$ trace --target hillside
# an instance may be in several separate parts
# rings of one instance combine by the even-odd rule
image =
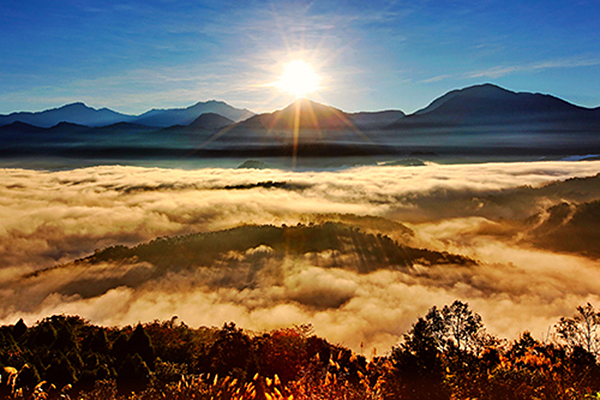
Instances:
[[[355,269],[360,273],[368,273],[381,268],[402,269],[410,267],[417,263],[427,265],[452,264],[469,265],[475,262],[464,257],[422,249],[418,249],[396,243],[387,236],[370,234],[340,223],[327,222],[319,225],[301,225],[289,227],[261,226],[244,226],[228,230],[208,233],[200,233],[182,237],[162,238],[132,247],[113,247],[98,251],[82,261],[92,264],[108,261],[112,263],[148,262],[154,266],[159,274],[163,271],[211,266],[215,261],[236,263],[235,258],[227,262],[227,254],[234,252],[242,254],[252,253],[252,263],[260,263],[268,258],[293,257],[306,257],[313,265],[331,268]]]
[[[595,258],[600,258],[600,249],[598,245],[600,239],[600,200],[578,204],[562,202],[528,219],[525,223],[532,228],[527,235],[527,239],[537,246],[555,251],[574,253]]]
[[[199,129],[215,130],[223,128],[230,125],[234,123],[233,120],[218,114],[210,112],[202,114],[191,123],[187,126],[190,128]]]

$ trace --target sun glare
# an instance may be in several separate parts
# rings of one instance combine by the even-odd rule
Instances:
[[[292,94],[298,98],[304,97],[309,93],[315,92],[320,89],[320,84],[322,79],[314,70],[312,65],[302,60],[295,60],[286,64],[283,73],[275,84],[277,88],[285,92]]]

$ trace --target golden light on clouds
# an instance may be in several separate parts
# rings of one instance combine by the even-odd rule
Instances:
[[[289,93],[299,98],[305,97],[307,94],[319,91],[322,78],[319,74],[318,75],[311,64],[302,60],[294,60],[285,64],[283,72],[273,86],[284,92]]]
[[[254,332],[310,323],[318,335],[354,349],[388,349],[397,344],[419,315],[424,315],[432,305],[442,306],[458,299],[469,303],[483,318],[490,333],[514,340],[525,328],[538,336],[580,304],[600,301],[600,260],[536,247],[529,242],[515,241],[515,228],[525,235],[528,225],[514,225],[574,196],[585,202],[599,197],[596,178],[580,181],[569,178],[594,177],[600,172],[600,161],[435,165],[414,167],[370,166],[329,171],[288,171],[273,169],[235,169],[213,168],[193,170],[106,166],[54,172],[0,168],[0,305],[0,323],[10,324],[22,317],[28,325],[53,314],[76,314],[94,323],[110,326],[169,319],[175,314],[191,326],[218,326],[230,321]],[[350,215],[353,220],[371,221],[368,228],[402,241],[396,223],[406,224],[414,233],[411,246],[467,256],[480,261],[477,266],[432,265],[406,269],[389,268],[361,274],[362,258],[350,252],[315,250],[300,256],[267,246],[247,247],[247,235],[225,243],[220,261],[185,270],[172,264],[167,275],[152,276],[156,268],[147,262],[82,264],[59,268],[52,267],[94,254],[94,250],[116,245],[132,246],[155,238],[224,230],[251,225],[294,226],[328,216]],[[561,179],[564,185],[544,185]],[[48,267],[45,273],[29,274]]]

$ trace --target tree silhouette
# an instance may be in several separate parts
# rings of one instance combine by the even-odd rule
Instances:
[[[82,352],[88,352],[104,354],[108,354],[110,345],[105,331],[104,329],[95,329],[87,334],[83,339],[81,347],[82,347]]]
[[[529,399],[575,399],[598,398],[600,393],[600,367],[592,351],[597,344],[596,334],[598,314],[590,304],[579,307],[573,318],[562,318],[557,326],[561,343],[539,343],[527,331],[511,344],[484,334],[482,319],[459,300],[442,308],[432,307],[425,316],[418,319],[404,336],[404,340],[388,354],[369,361],[341,345],[333,345],[311,333],[310,328],[302,326],[250,336],[230,322],[221,328],[190,328],[174,321],[116,328],[96,327],[76,317],[53,316],[23,330],[17,342],[13,336],[15,326],[0,326],[0,398],[53,399],[65,394],[57,388],[73,383],[73,391],[79,399],[127,397],[132,400],[149,399],[218,398],[232,399],[267,398],[375,400],[427,399],[480,400]],[[174,351],[173,360],[161,359]]]
[[[132,355],[139,354],[149,368],[152,368],[154,361],[154,348],[152,345],[150,338],[145,331],[142,325],[138,324],[127,342],[127,352]]]
[[[26,343],[28,347],[33,348],[33,349],[42,347],[48,349],[53,344],[57,337],[57,332],[53,325],[49,322],[43,322],[34,329],[29,330],[30,335],[28,338]]]
[[[60,355],[53,360],[45,374],[46,380],[53,383],[58,387],[66,386],[66,384],[71,384],[75,383],[76,379],[76,374],[75,370],[69,361],[64,355]]]
[[[118,374],[117,384],[120,392],[125,393],[132,391],[137,391],[143,389],[150,381],[150,370],[147,365],[138,353],[132,354],[134,355],[128,354],[119,368],[117,372]]]
[[[17,341],[28,329],[22,318],[13,326],[12,333],[13,336]]]
[[[450,306],[446,305],[441,311],[435,306],[430,309],[425,318],[428,325],[432,337],[435,342],[437,348],[441,351],[447,350],[448,346],[454,346],[460,350],[465,351],[477,351],[481,346],[484,336],[484,329],[481,316],[470,309],[467,303],[456,300]]]
[[[419,318],[410,331],[404,337],[404,343],[399,347],[394,347],[391,358],[393,367],[387,381],[387,391],[386,398],[393,399],[411,399],[415,400],[426,399],[449,399],[449,392],[444,383],[444,371],[437,345],[431,326],[425,318]]]
[[[598,330],[600,326],[600,315],[589,302],[586,305],[577,307],[575,315],[571,318],[562,317],[556,327],[557,332],[560,338],[562,338],[571,349],[580,346],[588,352],[597,355],[599,350],[599,341]]]
[[[128,353],[128,340],[127,336],[125,332],[121,332],[113,343],[110,351],[110,355],[115,359],[117,365],[121,364],[127,355]]]
[[[252,345],[250,338],[246,335],[232,323],[226,323],[218,333],[218,337],[211,347],[208,355],[210,362],[210,372],[223,376],[229,375],[244,381],[248,375],[253,375],[256,368],[253,362]]]

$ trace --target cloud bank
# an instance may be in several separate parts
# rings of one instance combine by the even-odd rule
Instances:
[[[294,172],[275,170],[206,169],[190,171],[166,169],[109,166],[54,172],[12,169],[0,170],[0,279],[1,323],[13,323],[22,316],[29,323],[55,313],[79,314],[97,324],[116,325],[171,318],[174,314],[190,325],[218,325],[230,320],[245,328],[258,331],[311,322],[317,334],[356,349],[386,351],[399,340],[412,323],[432,305],[444,305],[459,297],[482,315],[489,331],[512,339],[527,328],[540,339],[561,315],[570,315],[574,307],[587,301],[599,302],[600,262],[580,256],[552,253],[518,242],[513,224],[565,199],[566,193],[539,188],[551,182],[599,174],[600,162],[553,162],[405,167],[363,167],[331,172]],[[466,255],[480,261],[478,266],[452,267],[444,266],[416,267],[408,271],[380,270],[363,275],[350,268],[325,268],[308,257],[292,257],[275,253],[265,245],[231,254],[214,265],[150,279],[152,266],[142,263],[88,265],[84,264],[23,276],[93,254],[94,250],[114,245],[132,245],[159,237],[226,229],[246,224],[293,224],[310,221],[312,215],[329,213],[379,216],[409,225],[415,232],[412,245]],[[592,186],[576,195],[586,200],[600,196]],[[250,286],[241,278],[252,272],[255,278]],[[399,240],[401,232],[384,232]]]

